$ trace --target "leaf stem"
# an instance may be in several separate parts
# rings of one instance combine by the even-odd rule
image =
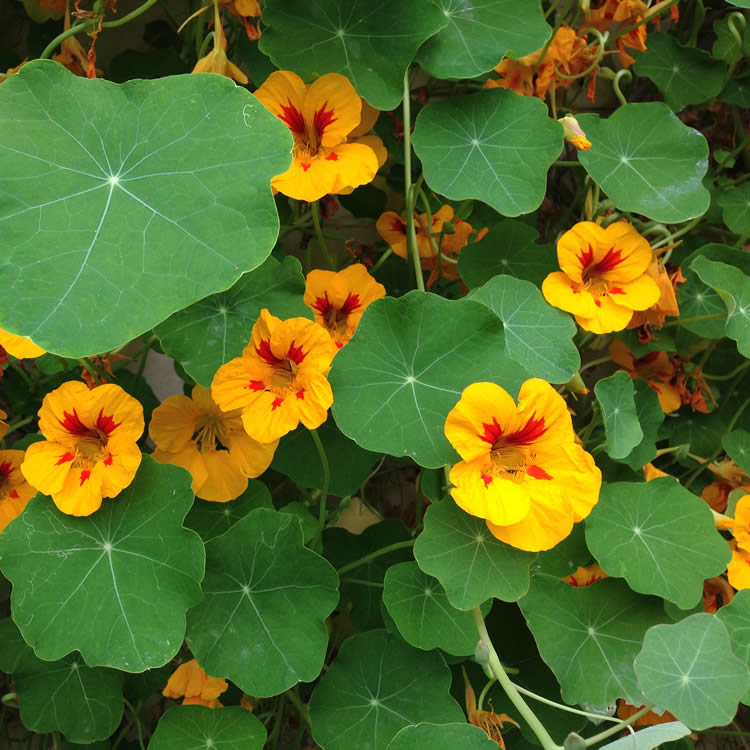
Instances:
[[[321,537],[327,518],[327,502],[330,479],[330,467],[324,447],[316,429],[309,429],[310,433],[319,455],[323,472],[323,485],[321,489],[321,493],[319,509],[319,524],[316,538]]]
[[[696,217],[690,221],[679,230],[673,233],[668,237],[652,245],[652,249],[654,250],[664,245],[673,243],[676,238],[684,235],[700,222],[704,215]]]
[[[337,569],[338,576],[340,576],[365,564],[379,557],[401,549],[412,547],[416,540],[412,539],[391,544],[362,557]]]
[[[114,28],[125,24],[132,20],[146,11],[160,0],[147,0],[143,4],[121,18],[110,21],[102,22],[102,28]]]
[[[667,327],[683,325],[683,324],[727,317],[728,313],[717,313],[684,318],[679,318],[665,323],[663,327]]]
[[[304,722],[311,731],[312,728],[311,721],[308,707],[304,704],[296,692],[294,687],[286,692],[286,697],[297,711]]]
[[[93,21],[86,21],[74,25],[62,32],[48,44],[39,56],[39,59],[48,59],[59,45],[68,38],[84,31],[91,27],[93,25]]]
[[[404,139],[403,143],[404,159],[404,173],[406,208],[406,218],[407,230],[406,234],[408,254],[412,262],[417,288],[421,291],[425,291],[424,280],[418,250],[414,220],[414,210],[416,202],[416,192],[413,188],[411,180],[411,127],[409,70],[408,66],[404,76],[403,107]]]
[[[36,415],[32,415],[18,421],[10,424],[6,432],[6,436],[7,435],[38,418]]]
[[[702,374],[703,378],[707,380],[722,381],[730,380],[745,369],[750,367],[750,359],[739,366],[729,373],[725,375],[711,375],[704,372]]]
[[[597,743],[623,730],[623,728],[628,727],[638,719],[653,709],[654,704],[648,704],[618,725],[610,728],[588,738],[584,739],[585,746],[588,747]]]
[[[374,276],[374,275],[391,255],[393,254],[393,248],[389,247],[373,265],[370,269],[370,274]]]
[[[330,269],[336,272],[336,267],[328,248],[321,228],[319,202],[318,200],[311,203],[313,224],[318,244]]]

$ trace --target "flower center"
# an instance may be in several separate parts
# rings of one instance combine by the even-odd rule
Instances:
[[[226,433],[225,426],[221,417],[215,415],[208,414],[200,416],[196,423],[196,430],[193,436],[193,440],[197,443],[201,452],[226,448],[226,441],[225,437]]]
[[[547,430],[544,417],[536,418],[533,413],[522,427],[511,432],[505,432],[494,416],[491,423],[482,423],[484,431],[480,438],[491,445],[490,454],[491,470],[495,473],[505,473],[514,474],[523,470],[528,465],[534,463],[534,443],[542,437]]]

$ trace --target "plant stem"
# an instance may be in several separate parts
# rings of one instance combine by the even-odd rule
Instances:
[[[412,539],[392,544],[375,551],[337,569],[338,576],[340,576],[363,565],[379,557],[401,549],[412,547],[416,540]]]
[[[631,716],[626,720],[622,721],[619,725],[612,727],[584,740],[585,746],[588,747],[597,743],[619,732],[624,728],[628,726],[647,713],[654,707],[654,704],[648,704]]]
[[[704,372],[702,374],[704,379],[708,380],[721,381],[725,381],[731,379],[748,367],[750,367],[750,359],[739,366],[729,373],[725,375],[711,375]]]
[[[322,535],[324,526],[327,519],[327,501],[330,479],[330,468],[326,453],[316,429],[310,429],[309,431],[312,437],[319,455],[323,471],[323,485],[321,489],[321,493],[319,509],[319,526],[316,538]]]
[[[487,630],[480,607],[475,607],[472,611],[477,629],[481,640],[489,651],[489,667],[508,697],[539,740],[544,750],[561,750],[561,746],[556,744],[540,721],[525,701],[506,673],[495,650]]]
[[[334,271],[337,269],[327,246],[321,227],[320,218],[319,202],[317,200],[311,203],[313,224],[318,244],[323,254],[330,269]]]
[[[140,708],[140,701],[138,704],[138,709],[134,708],[132,704],[125,698],[123,696],[123,701],[126,706],[130,711],[133,718],[134,718],[138,735],[138,739],[140,747],[140,750],[145,750],[143,738],[142,728],[138,712]]]
[[[679,318],[665,323],[663,327],[677,326],[689,323],[721,318],[726,318],[729,313],[714,313],[711,314],[696,316],[685,318]]]
[[[518,692],[537,701],[566,712],[584,716],[598,720],[613,722],[620,724],[625,724],[623,720],[600,714],[596,714],[578,709],[562,704],[556,702],[539,695],[520,686],[515,683],[512,683]]]
[[[417,288],[421,291],[425,291],[424,281],[418,249],[414,221],[414,210],[416,202],[416,192],[412,189],[411,174],[411,128],[409,71],[408,66],[404,76],[403,107],[404,139],[403,143],[404,155],[404,172],[406,207],[407,239],[408,254],[413,264]]]
[[[374,276],[375,274],[385,262],[393,253],[393,250],[390,246],[373,265],[370,269],[370,274]]]
[[[25,425],[36,419],[37,417],[36,415],[32,415],[11,424],[9,426],[6,432],[6,435],[11,433],[16,430]]]
[[[575,160],[571,161],[562,160],[558,160],[554,162],[552,166],[565,167],[583,167],[583,164],[579,161]]]
[[[25,371],[16,361],[10,360],[9,365],[19,376],[26,383],[29,388],[29,390],[33,392],[35,388],[34,384],[27,373]]]
[[[684,235],[700,222],[704,215],[700,215],[689,222],[679,230],[671,234],[669,238],[666,238],[652,245],[652,249],[656,249],[664,245],[673,243],[676,238]]]
[[[84,31],[91,27],[93,25],[93,21],[86,21],[74,25],[70,28],[62,32],[48,44],[39,56],[39,59],[48,59],[61,43],[68,38]]]
[[[92,363],[85,357],[77,360],[80,365],[90,374],[96,384],[98,374]]]
[[[147,0],[143,4],[131,12],[120,18],[115,20],[103,22],[102,25],[103,28],[114,28],[125,24],[132,20],[146,11],[160,0]]]
[[[730,422],[727,428],[727,433],[731,432],[739,420],[744,411],[750,404],[750,398],[746,399],[735,413]]]
[[[286,697],[295,708],[304,722],[311,731],[312,728],[311,721],[308,707],[305,705],[297,694],[294,687],[286,692]]]

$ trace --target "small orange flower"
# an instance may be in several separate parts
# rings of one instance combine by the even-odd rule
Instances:
[[[378,155],[364,138],[350,143],[348,139],[362,122],[362,101],[347,78],[335,73],[324,74],[308,87],[297,74],[287,71],[274,71],[254,94],[268,110],[288,126],[294,137],[293,162],[288,170],[272,179],[271,185],[280,192],[292,198],[312,202],[330,193],[344,192],[372,181],[379,167]]]
[[[686,281],[679,268],[674,266],[668,269],[654,253],[646,272],[657,284],[660,290],[660,296],[656,303],[646,310],[635,312],[627,328],[632,329],[638,328],[639,340],[644,344],[652,339],[652,328],[662,328],[667,316],[674,317],[679,316],[679,307],[676,296],[676,289],[678,285]]]
[[[198,664],[196,659],[192,659],[180,665],[170,677],[167,684],[162,693],[165,697],[175,699],[183,697],[183,705],[201,705],[211,708],[222,707],[217,698],[229,688],[226,680],[222,678],[210,677]]]
[[[142,455],[136,443],[144,429],[142,405],[117,385],[107,384],[91,390],[82,382],[69,381],[46,395],[39,413],[39,429],[47,440],[29,445],[21,469],[29,483],[45,494],[50,495],[58,508],[69,515],[88,516],[100,508],[103,497],[114,497],[131,483],[140,464]]]
[[[715,614],[719,607],[719,598],[721,601],[721,606],[725,606],[732,601],[734,594],[734,590],[722,576],[717,576],[706,580],[703,587],[703,593],[704,611],[711,614]]]
[[[465,703],[467,716],[469,723],[484,730],[490,739],[495,741],[504,750],[506,746],[500,731],[506,722],[519,727],[518,723],[512,719],[506,714],[497,714],[493,711],[482,710],[477,707],[476,694],[465,670],[462,666],[463,675],[465,684]]]
[[[600,334],[623,330],[631,320],[634,311],[647,309],[657,301],[660,295],[659,286],[645,273],[653,254],[649,244],[627,221],[617,221],[605,229],[593,222],[580,222],[561,236],[557,244],[558,261],[562,271],[549,274],[542,284],[542,291],[548,303],[574,315],[579,325],[586,330]]]
[[[654,711],[650,711],[645,714],[633,722],[633,726],[649,726],[677,721],[677,717],[665,710],[662,714],[658,714]],[[634,706],[619,698],[617,709],[617,717],[624,720],[628,719],[643,708],[645,706]]]
[[[385,296],[386,292],[385,288],[373,278],[362,264],[354,264],[339,272],[320,270],[313,270],[307,275],[304,299],[305,304],[313,310],[316,322],[327,330],[336,346],[340,348],[351,339],[366,308],[370,303]]]
[[[19,516],[30,499],[36,494],[36,490],[27,482],[20,469],[22,463],[24,459],[24,451],[18,450],[0,450],[0,533],[13,520]]]
[[[522,385],[517,404],[505,390],[493,383],[476,383],[467,387],[445,421],[445,434],[462,459],[451,469],[452,495],[457,504],[468,513],[485,519],[490,532],[500,540],[524,550],[539,551],[551,548],[570,534],[574,523],[586,517],[598,500],[602,477],[591,456],[576,443],[570,415],[564,400],[546,381],[531,378]]]
[[[27,337],[15,335],[0,329],[0,345],[12,356],[18,359],[31,358],[37,357],[46,353],[44,349],[40,348]]]
[[[0,409],[0,440],[2,440],[6,434],[9,427],[6,421],[7,417],[7,413]]]
[[[517,59],[504,58],[494,70],[502,77],[498,79],[489,79],[484,83],[484,88],[503,88],[511,90],[524,96],[533,96],[535,92],[533,82],[535,69],[541,54],[541,49],[535,52]]]
[[[750,552],[740,548],[735,540],[730,540],[729,544],[732,550],[732,558],[728,565],[727,572],[729,582],[734,589],[738,590],[750,588]]]
[[[738,547],[746,552],[750,553],[750,494],[746,494],[737,501],[734,517],[733,535],[737,543]]]
[[[215,9],[214,21],[215,31],[214,47],[212,51],[198,61],[191,72],[196,73],[216,73],[230,78],[243,85],[249,82],[247,77],[235,64],[228,60],[226,53],[226,39],[223,32],[223,27],[217,5]]]
[[[656,467],[651,463],[647,463],[643,468],[644,476],[646,482],[651,481],[658,478],[663,477],[668,477],[672,475],[662,471]]]
[[[598,562],[591,565],[580,567],[572,574],[561,579],[563,581],[575,587],[586,587],[600,580],[607,578],[608,576],[601,568]]]
[[[193,478],[193,491],[197,497],[208,501],[225,502],[235,499],[247,489],[249,478],[257,477],[267,469],[273,458],[279,440],[263,445],[249,437],[243,428],[240,410],[222,412],[213,400],[209,389],[196,384],[192,391],[192,398],[184,395],[175,395],[168,398],[154,410],[148,432],[157,447],[152,455],[158,462],[176,465],[186,469]]]
[[[241,409],[243,426],[249,436],[260,443],[271,443],[297,427],[300,422],[310,429],[318,428],[327,419],[327,411],[334,399],[327,376],[336,348],[325,328],[305,318],[294,318],[283,321],[271,315],[265,308],[253,328],[250,341],[240,356],[220,367],[213,379],[211,388],[214,401],[225,411]]]

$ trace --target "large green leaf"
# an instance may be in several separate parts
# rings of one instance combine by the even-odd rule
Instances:
[[[746,473],[750,473],[750,433],[744,430],[734,430],[722,437],[722,446],[729,457]]]
[[[400,729],[421,722],[447,723],[464,721],[463,712],[450,694],[451,674],[439,653],[419,651],[406,644],[399,638],[379,629],[347,638],[335,660],[314,689],[310,704],[313,736],[318,744],[328,750],[384,750]]]
[[[334,394],[333,414],[341,431],[366,449],[396,456],[409,455],[422,466],[436,468],[457,461],[456,454],[444,435],[444,423],[448,413],[457,403],[464,388],[475,381],[493,381],[515,395],[528,374],[504,353],[505,341],[501,322],[485,305],[469,300],[449,300],[430,294],[414,291],[398,299],[385,297],[367,307],[353,339],[336,355],[330,376]]]
[[[272,314],[283,319],[294,317],[312,317],[311,311],[302,301],[305,286],[300,264],[296,258],[288,257],[281,263],[270,256],[258,269],[244,275],[227,291],[212,295],[174,314],[154,329],[165,353],[177,360],[197,383],[209,388],[216,369],[231,359],[240,355],[250,338],[252,328],[263,308],[269,309]]]
[[[750,671],[750,589],[744,589],[737,592],[731,602],[717,609],[716,615],[725,625],[729,633],[733,652],[746,666]],[[744,704],[750,704],[750,690],[741,699]]]
[[[532,211],[540,205],[545,194],[547,170],[559,155],[562,147],[562,130],[558,123],[549,118],[545,104],[535,97],[524,97],[510,90],[492,89],[467,96],[432,102],[424,107],[417,118],[413,136],[414,148],[423,165],[425,180],[432,189],[453,200],[476,198],[486,203],[503,215],[514,216]]]
[[[171,708],[161,717],[148,746],[148,750],[263,750],[266,738],[266,732],[262,723],[246,708],[239,706],[227,706],[218,710],[196,705],[179,705]]]
[[[747,666],[732,653],[728,630],[718,617],[705,613],[696,613],[677,623],[659,625],[650,629],[645,636],[642,650],[635,659],[634,668],[642,690],[648,700],[668,710],[693,729],[705,729],[712,726],[728,724],[735,716],[738,702],[750,688],[750,677]]]
[[[393,110],[402,99],[404,75],[422,43],[446,25],[448,20],[432,0],[411,0],[407,5],[399,0],[381,0],[375,5],[368,0],[351,0],[344,4],[337,0],[267,0],[263,7],[263,32],[259,47],[279,68],[291,70],[308,79],[330,72],[340,73],[348,77],[361,96],[377,109]]]
[[[540,3],[520,3],[516,0],[434,0],[448,21],[448,25],[425,43],[419,52],[418,61],[433,77],[445,79],[473,78],[493,69],[508,52],[515,58],[523,56],[543,47],[551,33],[551,27],[544,19]]]
[[[468,610],[493,597],[507,601],[516,601],[529,590],[529,569],[537,555],[510,547],[491,535],[483,519],[464,513],[450,498],[430,506],[425,515],[423,532],[419,535],[414,550],[415,557],[421,569],[438,579],[444,588],[449,602],[459,609]]]
[[[493,310],[504,323],[506,352],[509,357],[522,365],[532,376],[541,378],[552,383],[567,383],[578,370],[580,363],[579,351],[572,341],[577,329],[571,317],[563,312],[550,306],[544,299],[539,289],[532,283],[501,274],[490,280],[472,295],[472,299],[485,304]]]
[[[702,50],[692,47],[680,45],[673,33],[649,33],[647,51],[637,54],[634,70],[637,74],[650,78],[663,93],[667,104],[677,113],[690,104],[700,104],[718,95],[723,87],[727,71],[727,66]]]
[[[123,709],[122,687],[123,673],[105,668],[89,668],[78,654],[72,654],[61,660],[52,662],[39,659],[25,642],[17,628],[9,618],[0,622],[0,669],[11,675],[23,725],[28,729],[38,733],[59,731],[71,742],[88,743],[109,737],[120,723]]]
[[[641,593],[658,595],[676,604],[682,609],[689,609],[701,600],[704,580],[723,573],[731,556],[729,547],[715,528],[711,510],[702,499],[685,489],[670,476],[647,482],[621,482],[604,485],[598,502],[586,520],[586,541],[592,553],[609,575],[625,578],[631,588]]]
[[[634,448],[639,445],[643,438],[643,432],[639,422],[637,408],[635,402],[635,390],[632,379],[622,370],[613,375],[599,380],[594,387],[595,394],[601,410],[607,439],[607,452],[613,459],[622,459],[629,455]]]
[[[628,734],[612,742],[600,746],[598,750],[651,750],[663,744],[670,743],[690,734],[691,729],[681,722],[666,722],[668,723],[653,726],[642,729],[632,734]]]
[[[659,438],[659,431],[665,419],[665,415],[659,401],[657,393],[652,389],[646,381],[639,379],[634,381],[634,394],[637,416],[644,438],[624,457],[616,460],[622,461],[635,471],[639,470],[647,463],[653,460],[657,454],[656,442]]]
[[[7,527],[0,537],[0,569],[13,584],[11,603],[14,619],[24,637],[41,659],[56,660],[77,649],[90,666],[108,666],[132,673],[163,665],[179,651],[185,632],[185,611],[202,598],[199,583],[204,575],[204,550],[199,536],[181,525],[193,499],[189,475],[178,467],[158,464],[145,455],[133,483],[113,499],[106,499],[100,510],[88,517],[73,517],[59,512],[48,497],[37,495],[27,506],[22,517]]]
[[[607,579],[587,587],[577,588],[552,577],[541,575],[533,577],[531,589],[519,604],[537,643],[541,657],[552,669],[561,685],[563,699],[569,704],[606,705],[619,697],[639,706],[643,701],[633,669],[633,659],[640,650],[643,637],[649,627],[666,620],[661,599],[639,596],[631,591],[623,581]]]
[[[336,573],[326,561],[304,546],[299,521],[291,515],[259,508],[238,521],[225,533],[206,544],[206,576],[203,582],[204,600],[188,613],[187,640],[196,659],[208,673],[228,677],[248,694],[264,697],[281,693],[299,681],[311,681],[319,674],[325,655],[328,639],[324,621],[338,602]]]
[[[661,102],[627,104],[620,107],[605,121],[594,115],[581,115],[577,118],[593,145],[590,149],[579,153],[579,158],[589,173],[620,209],[640,213],[660,222],[680,222],[702,215],[709,207],[710,195],[701,182],[708,166],[708,147],[705,138],[697,131],[686,126]]]
[[[278,232],[278,220],[270,189],[270,178],[287,168],[292,138],[287,128],[246,91],[223,76],[172,76],[156,80],[133,80],[122,85],[77,77],[55,62],[42,60],[29,63],[0,89],[0,152],[4,164],[0,181],[0,228],[6,244],[5,262],[0,272],[0,291],[20,304],[4,306],[0,327],[29,337],[46,349],[65,356],[78,357],[115,348],[202,297],[232,285],[242,273],[259,265],[271,251]]]
[[[731,187],[720,192],[717,201],[722,209],[722,216],[726,224],[731,231],[741,235],[750,234],[750,183],[744,183],[743,185]]]
[[[496,750],[498,744],[489,737],[483,729],[466,723],[444,724],[421,723],[414,726],[408,726],[398,732],[388,745],[386,750],[424,750],[428,748],[432,750],[455,750],[459,748],[463,750]]]

